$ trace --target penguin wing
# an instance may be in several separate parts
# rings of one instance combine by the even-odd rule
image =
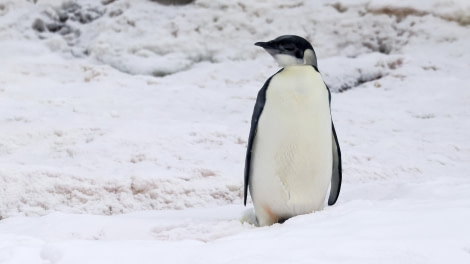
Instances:
[[[330,193],[328,201],[328,205],[332,205],[336,203],[340,192],[342,179],[342,169],[341,152],[337,137],[337,136],[333,122],[332,123],[332,135],[333,141],[332,139],[333,161],[333,166],[331,182]]]
[[[264,107],[266,100],[266,91],[273,76],[272,76],[266,81],[261,89],[258,93],[252,116],[251,125],[248,141],[246,156],[245,164],[244,177],[244,205],[246,205],[248,191],[249,179],[250,175],[251,159],[252,149],[255,136],[256,136],[258,121],[260,117]],[[276,74],[283,70],[282,69],[276,73]]]
[[[332,122],[332,144],[333,162],[333,166],[330,191],[328,202],[328,205],[334,205],[338,198],[340,192],[342,180],[342,167],[341,152],[338,140],[333,121]],[[329,89],[327,85],[325,84],[328,91],[329,96],[330,108],[331,106],[331,94]]]

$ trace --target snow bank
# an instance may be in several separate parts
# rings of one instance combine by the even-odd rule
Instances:
[[[469,4],[465,1],[453,2],[429,1],[424,4],[420,2],[360,1],[331,4],[327,1],[318,1],[307,3],[296,1],[286,4],[279,2],[253,1],[248,5],[242,1],[233,1],[226,3],[215,1],[197,1],[193,4],[175,7],[158,4],[154,2],[142,0],[134,1],[123,0],[102,2],[90,1],[71,2],[67,1],[40,1],[36,4],[25,2],[6,2],[4,16],[9,23],[4,28],[16,28],[26,38],[40,37],[52,50],[70,54],[80,57],[90,57],[128,73],[162,76],[188,69],[201,62],[221,62],[254,59],[263,52],[252,47],[253,43],[262,39],[270,39],[282,34],[298,34],[309,38],[313,43],[320,58],[332,56],[342,56],[355,57],[372,52],[391,53],[399,53],[408,42],[431,35],[435,28],[414,26],[423,23],[435,23],[447,25],[441,19],[460,22],[463,26],[467,24]]]

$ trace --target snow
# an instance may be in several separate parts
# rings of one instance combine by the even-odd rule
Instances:
[[[201,0],[186,6],[165,6],[145,0],[87,1],[53,1],[49,0],[25,1],[3,0],[0,8],[0,263],[435,263],[470,263],[470,257],[470,150],[469,132],[470,2],[461,0],[399,1],[380,0],[326,1],[225,1]],[[269,55],[252,44],[258,41],[266,41],[283,34],[297,34],[312,40],[322,74],[332,91],[332,112],[343,154],[343,187],[337,204],[315,213],[292,218],[284,223],[262,228],[255,227],[251,203],[245,208],[242,204],[243,165],[251,114],[258,89],[279,68]]]

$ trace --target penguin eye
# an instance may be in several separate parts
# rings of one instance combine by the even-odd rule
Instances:
[[[294,46],[296,45],[290,44],[285,44],[281,46],[284,50],[289,51],[294,51],[296,47]]]

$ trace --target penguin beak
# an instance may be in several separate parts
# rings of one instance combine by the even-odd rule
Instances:
[[[253,45],[259,46],[265,49],[275,49],[275,48],[271,42],[257,42]]]
[[[277,48],[276,44],[270,41],[271,42],[257,42],[253,45],[259,46],[263,48],[272,56],[273,56],[279,53],[278,49]]]

